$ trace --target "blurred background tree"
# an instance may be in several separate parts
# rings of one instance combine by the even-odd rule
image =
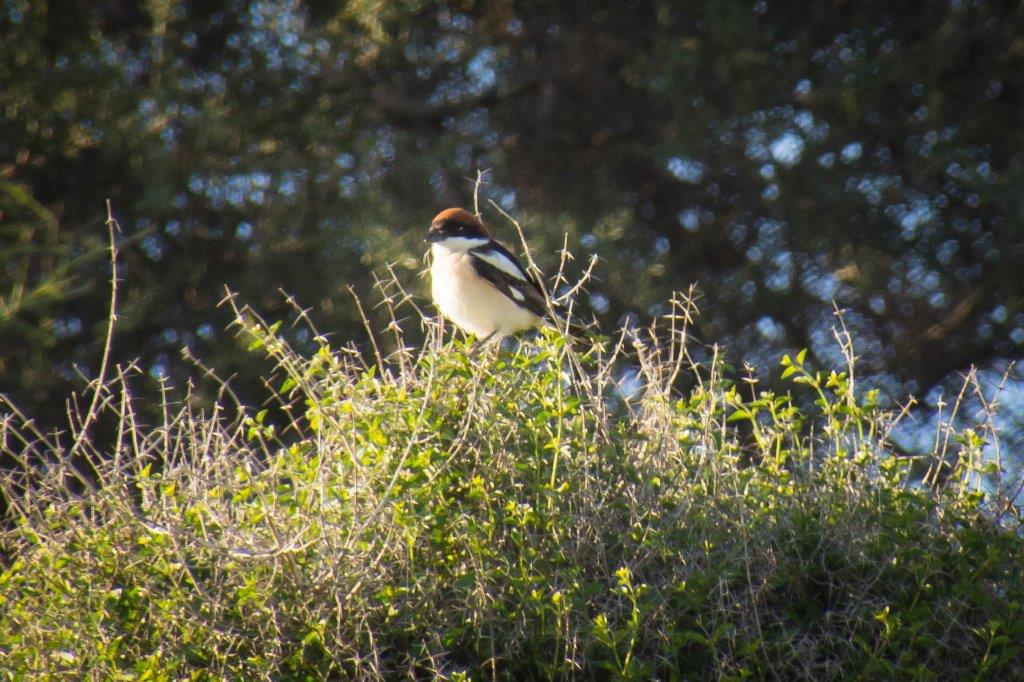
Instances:
[[[336,341],[364,337],[346,286],[371,299],[372,274],[391,262],[413,290],[424,293],[421,235],[433,213],[451,204],[469,205],[476,169],[491,169],[482,193],[521,219],[541,265],[551,269],[565,233],[574,252],[603,258],[582,307],[609,325],[659,313],[671,292],[699,283],[702,339],[724,343],[734,364],[747,359],[768,373],[782,352],[808,346],[820,363],[832,363],[832,299],[842,306],[873,378],[892,396],[929,392],[974,363],[995,372],[1024,353],[1024,18],[1019,1],[971,0],[897,4],[877,2],[492,2],[221,0],[207,2],[7,0],[0,8],[0,387],[46,423],[60,422],[64,396],[95,368],[105,326],[109,267],[102,258],[104,199],[110,198],[123,230],[122,308],[114,356],[180,385],[189,371],[179,353],[183,345],[236,380],[242,394],[256,379],[256,360],[239,349],[216,305],[227,285],[271,318],[284,315],[282,290],[294,295]],[[493,209],[485,215],[509,241],[514,236]]]

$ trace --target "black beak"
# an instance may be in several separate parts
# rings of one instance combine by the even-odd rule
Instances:
[[[439,231],[430,231],[426,237],[425,237],[424,241],[429,243],[433,243],[444,240],[444,235]]]

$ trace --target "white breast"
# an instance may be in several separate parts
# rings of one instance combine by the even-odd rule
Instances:
[[[482,338],[495,334],[502,336],[512,334],[539,324],[540,318],[530,311],[516,304],[476,273],[469,254],[464,251],[454,251],[440,244],[433,244],[432,249],[433,262],[431,268],[432,296],[442,315],[464,330]]]

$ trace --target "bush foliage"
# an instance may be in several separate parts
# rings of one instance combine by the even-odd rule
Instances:
[[[925,462],[895,455],[887,440],[900,414],[884,410],[855,381],[856,361],[843,332],[836,334],[849,362],[841,371],[816,371],[803,353],[781,361],[792,392],[773,395],[729,369],[714,348],[697,360],[687,336],[692,306],[681,301],[657,329],[574,343],[552,328],[510,350],[447,341],[434,326],[422,348],[376,346],[372,361],[315,335],[320,350],[309,358],[292,351],[277,327],[236,308],[240,340],[274,362],[267,409],[236,412],[228,385],[212,411],[167,397],[162,423],[140,423],[131,386],[145,379],[125,367],[93,385],[100,397],[63,438],[40,433],[12,407],[2,424],[4,449],[21,463],[5,482],[12,520],[1,536],[6,559],[0,579],[0,666],[7,678],[282,679],[432,677],[445,679],[614,678],[1008,678],[1018,675],[1024,631],[1024,546],[1013,484],[985,452],[985,429],[938,432],[934,452]],[[617,380],[624,362],[636,363],[639,381],[626,386]],[[110,438],[89,435],[109,423]]]

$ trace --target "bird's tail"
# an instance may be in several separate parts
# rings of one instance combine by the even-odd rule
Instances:
[[[563,335],[577,348],[581,345],[599,334],[595,321],[586,324],[562,314],[562,312],[552,306],[543,321],[543,326],[556,330]]]

